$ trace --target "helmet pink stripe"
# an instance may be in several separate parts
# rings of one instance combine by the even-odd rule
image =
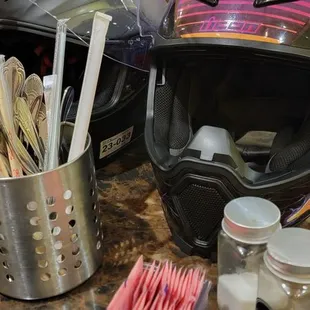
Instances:
[[[289,21],[296,24],[303,25],[304,27],[305,23],[305,22],[287,17],[282,16],[280,15],[265,13],[253,11],[229,10],[211,10],[213,11],[207,10],[209,11],[203,11],[192,13],[182,15],[182,18],[193,16],[201,15],[206,14],[211,14],[209,13],[215,14],[228,13],[245,14],[261,16],[269,17],[274,18],[280,20],[284,20]]]

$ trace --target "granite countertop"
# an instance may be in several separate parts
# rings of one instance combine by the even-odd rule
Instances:
[[[169,259],[178,265],[190,267],[199,265],[207,271],[209,280],[216,284],[216,266],[208,261],[198,257],[188,257],[179,250],[171,240],[170,232],[167,226],[161,206],[160,198],[156,190],[152,172],[142,141],[141,141],[122,154],[119,158],[97,173],[99,191],[105,234],[103,263],[101,267],[92,278],[78,288],[62,296],[38,302],[21,302],[0,295],[0,309],[14,309],[51,310],[58,309],[69,310],[88,309],[98,310],[105,309],[119,286],[129,273],[133,265],[142,253],[147,261],[157,259],[163,260]],[[215,285],[210,295],[210,301],[208,310],[217,310]],[[310,228],[309,224],[305,222],[304,227]]]
[[[207,261],[197,257],[187,257],[172,243],[170,232],[167,226],[161,206],[160,198],[156,190],[151,165],[149,164],[143,141],[139,141],[123,154],[105,168],[98,171],[97,176],[105,235],[103,264],[91,279],[76,289],[59,297],[41,301],[27,302],[17,301],[0,295],[0,309],[10,309],[54,310],[59,309],[68,310],[89,309],[98,310],[105,309],[119,286],[128,275],[133,265],[142,253],[146,260],[158,259],[162,260],[169,259],[179,265],[191,267],[198,264],[207,270],[211,280],[216,280],[216,266],[212,265]],[[217,310],[214,291],[209,310]]]

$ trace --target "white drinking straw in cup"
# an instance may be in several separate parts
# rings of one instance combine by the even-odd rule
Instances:
[[[84,150],[92,111],[94,102],[98,79],[105,45],[106,37],[110,21],[113,20],[111,16],[96,11],[94,18],[91,37],[86,66],[80,98],[77,113],[71,145],[69,153],[68,162],[69,162],[81,155]]]
[[[56,80],[57,76],[55,75],[49,75],[43,77],[43,83],[44,97],[46,109],[47,130],[47,139],[45,147],[44,160],[44,165],[43,169],[44,171],[48,170],[49,152],[49,143],[51,144],[52,139],[51,134],[52,123],[51,114],[51,100],[52,94],[55,89],[56,85]]]
[[[56,42],[54,56],[53,71],[53,75],[56,80],[53,86],[50,101],[50,117],[48,121],[50,125],[49,127],[47,149],[47,153],[46,151],[47,158],[45,158],[44,170],[51,170],[58,167],[58,161],[59,149],[60,137],[61,115],[61,105],[62,87],[63,77],[64,63],[66,42],[67,26],[66,21],[67,23],[68,19],[63,19],[58,21],[57,27]]]

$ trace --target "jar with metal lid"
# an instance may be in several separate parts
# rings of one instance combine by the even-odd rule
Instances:
[[[259,285],[258,294],[259,300],[258,305],[258,309],[278,310],[306,310],[310,309],[310,231],[299,228],[286,228],[274,234],[270,239],[267,245],[267,251],[265,252],[259,275]]]
[[[255,310],[258,290],[258,281],[259,267],[268,241],[272,234],[281,228],[280,220],[281,216],[278,207],[268,200],[256,197],[243,197],[231,201],[226,206],[224,212],[224,218],[222,222],[222,229],[219,234],[218,239],[218,278],[217,295],[218,305],[220,310]]]

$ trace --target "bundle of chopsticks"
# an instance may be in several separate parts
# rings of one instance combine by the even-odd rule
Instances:
[[[22,63],[16,58],[12,57],[5,61],[3,54],[0,58],[0,156],[0,177],[18,177],[35,173],[42,171],[44,158],[45,148],[47,141],[47,132],[46,109],[43,97],[43,85],[39,75],[33,74],[26,77],[25,70]]]

